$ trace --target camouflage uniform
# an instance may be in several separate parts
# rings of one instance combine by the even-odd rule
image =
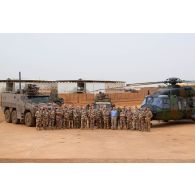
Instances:
[[[146,131],[150,131],[151,125],[151,120],[153,116],[153,115],[150,109],[148,108],[147,108],[145,116],[146,126]]]
[[[81,114],[82,108],[77,108],[78,120],[78,128],[81,128]]]
[[[42,124],[42,110],[40,109],[38,109],[35,114],[36,120],[36,128],[37,130],[41,130]]]
[[[139,112],[137,108],[133,113],[133,118],[132,116],[133,122],[132,120],[133,124],[133,130],[138,130],[139,128]]]
[[[68,129],[70,128],[69,123],[69,113],[67,107],[65,110],[64,108],[63,116],[64,114],[63,121],[63,128]]]
[[[78,110],[74,110],[73,113],[74,129],[75,128],[80,128],[79,120],[80,122],[79,118],[79,115]]]
[[[95,122],[96,112],[93,108],[89,111],[89,115],[90,127],[92,129],[94,129],[95,125]]]
[[[145,129],[145,111],[144,110],[140,110],[139,115],[139,129],[140,131],[144,131]]]
[[[56,118],[55,114],[55,110],[52,108],[49,112],[49,127],[50,129],[54,129],[55,127],[55,118]]]
[[[126,129],[126,114],[124,108],[120,113],[120,129]]]
[[[98,109],[95,114],[95,118],[96,124],[98,129],[102,128],[102,113],[100,109]]]
[[[127,125],[127,129],[133,129],[133,125],[132,122],[133,118],[132,120],[133,114],[131,110],[132,109],[128,109],[126,113]]]
[[[61,109],[57,109],[56,112],[56,128],[58,129],[62,129],[63,115],[63,111]]]
[[[109,129],[110,127],[110,111],[106,109],[104,109],[103,114],[104,128],[105,129]]]
[[[46,107],[43,111],[43,122],[42,120],[43,129],[47,129],[49,121],[49,114],[47,109]]]
[[[87,112],[84,108],[81,112],[81,129],[88,128],[89,127],[89,123],[88,119]]]
[[[71,108],[68,109],[69,117],[69,128],[72,129],[74,128],[74,122],[73,109]]]

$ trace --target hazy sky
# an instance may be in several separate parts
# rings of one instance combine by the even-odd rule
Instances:
[[[129,82],[156,81],[163,80],[169,77],[179,77],[182,79],[195,80],[195,34],[0,34],[0,79],[14,78],[18,78],[18,72],[21,71],[23,78],[30,79],[48,79],[53,80],[64,79],[76,79],[80,78],[87,79],[120,80]]]

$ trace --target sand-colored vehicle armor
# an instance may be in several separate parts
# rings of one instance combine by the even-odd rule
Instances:
[[[50,101],[50,96],[43,95],[39,94],[39,88],[35,86],[37,85],[28,84],[24,89],[16,92],[3,92],[1,95],[1,106],[2,110],[4,113],[6,122],[11,123],[17,124],[18,123],[23,123],[28,126],[35,126],[35,113],[39,104],[41,103],[46,104]]]

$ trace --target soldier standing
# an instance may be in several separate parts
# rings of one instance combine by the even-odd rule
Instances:
[[[146,131],[148,131],[149,133],[151,126],[151,120],[153,116],[153,115],[150,109],[148,108],[146,108],[146,113],[145,117],[146,123]]]
[[[85,108],[83,108],[81,112],[81,129],[87,128],[88,126],[88,121],[87,112]]]
[[[109,129],[110,127],[110,111],[109,110],[105,108],[103,111],[103,117],[104,125],[104,129]]]
[[[95,125],[95,121],[96,113],[95,109],[93,107],[93,105],[89,111],[89,115],[90,127],[92,129],[94,129]]]
[[[41,121],[42,117],[42,108],[40,108],[36,111],[35,115],[36,119],[36,128],[37,130],[41,130],[42,124],[42,119]]]
[[[140,109],[139,116],[139,129],[140,131],[144,131],[145,129],[145,111],[142,109]]]
[[[128,108],[128,109],[126,113],[127,123],[127,129],[133,129],[132,123],[132,119],[133,115],[131,108]]]
[[[137,108],[138,107],[135,107],[133,113],[132,121],[133,129],[134,130],[138,130],[139,124],[139,120],[138,116],[139,112]]]
[[[74,128],[80,128],[80,127],[79,120],[80,122],[79,118],[79,114],[77,109],[79,108],[75,109],[74,108],[73,114]]]
[[[69,116],[69,128],[72,129],[73,129],[74,125],[74,120],[73,113],[73,109],[71,106],[68,110]]]
[[[59,107],[56,111],[56,128],[58,129],[62,129],[63,113],[63,112]]]
[[[55,110],[52,106],[52,108],[49,115],[50,118],[49,123],[49,127],[52,129],[56,128],[55,127],[55,118],[56,118],[55,114]]]
[[[96,116],[95,117],[97,128],[100,129],[102,128],[102,113],[100,109],[99,108],[96,112]]]
[[[78,128],[81,128],[81,112],[82,108],[80,107],[77,108],[78,120]]]
[[[43,122],[42,120],[43,124],[43,129],[47,129],[49,120],[49,117],[47,108],[45,107],[43,110]]]
[[[51,107],[49,107],[48,110],[48,128],[51,129]]]
[[[125,109],[123,109],[120,113],[120,120],[119,118],[120,124],[120,129],[126,129],[126,116]]]
[[[68,129],[69,129],[70,125],[69,127],[69,115],[68,108],[65,108],[63,112],[64,117],[63,118],[63,128]]]

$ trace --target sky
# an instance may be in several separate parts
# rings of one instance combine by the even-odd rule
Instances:
[[[125,34],[73,34],[15,34],[0,34],[0,79],[14,78],[18,78],[18,72],[21,70],[23,79],[35,79],[58,80],[76,79],[111,80],[117,80],[124,81],[128,83],[139,82],[158,81],[162,81],[170,77],[178,77],[187,80],[195,80],[195,34]]]

